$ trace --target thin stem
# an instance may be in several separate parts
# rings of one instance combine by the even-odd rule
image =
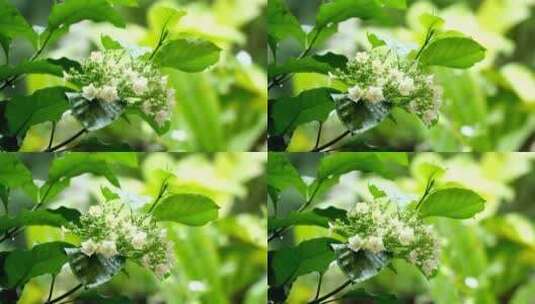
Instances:
[[[435,182],[433,178],[434,174],[430,176],[425,188],[424,193],[418,202],[416,206],[416,210],[418,210],[423,202],[427,197],[430,193],[434,185],[434,181]]]
[[[69,144],[88,131],[87,129],[83,128],[77,133],[68,139],[53,147],[47,149],[43,152],[52,152],[56,151],[65,146]]]
[[[50,286],[49,294],[47,300],[47,302],[50,302],[52,298],[54,288],[56,277],[56,275],[53,275],[52,278]]]
[[[81,284],[80,284],[68,291],[62,295],[50,301],[45,302],[44,304],[53,304],[59,302],[64,299],[70,296],[84,286]]]
[[[314,149],[317,149],[319,146],[322,130],[323,124],[320,120],[319,125],[318,131],[315,144]]]
[[[157,197],[151,206],[147,213],[147,214],[151,214],[154,209],[163,196],[166,192],[168,187],[168,183],[167,182],[170,176],[167,176],[163,182],[161,186]]]
[[[314,301],[318,300],[320,294],[322,281],[323,275],[323,273],[319,273],[319,278],[317,286],[316,293],[314,299]]]
[[[52,146],[54,138],[56,127],[56,122],[52,122],[52,127],[50,135],[49,144],[48,142],[47,150],[50,150]]]
[[[314,149],[310,151],[313,152],[320,152],[325,149],[328,148],[333,145],[345,138],[347,136],[351,134],[351,132],[350,131],[346,131],[334,139],[323,145]]]
[[[351,280],[347,280],[347,281],[343,283],[343,284],[332,291],[321,297],[312,301],[308,302],[308,304],[319,304],[328,299],[334,295],[341,291],[353,283]]]

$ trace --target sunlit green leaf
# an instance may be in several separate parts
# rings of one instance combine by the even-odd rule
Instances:
[[[197,194],[185,194],[174,194],[163,199],[154,210],[153,215],[158,221],[171,221],[193,226],[201,226],[213,220],[217,219],[219,206],[216,205],[214,201],[207,197]]]
[[[468,68],[483,60],[485,56],[486,49],[473,39],[464,37],[449,37],[432,41],[430,45],[425,48],[419,59],[422,64],[429,66],[442,66],[454,68]]]
[[[428,198],[423,201],[419,211],[423,217],[432,216],[440,216],[461,219],[472,217],[483,210],[485,201],[480,195],[471,190],[459,188],[450,188],[448,189],[438,190],[429,195]]]
[[[0,217],[0,234],[10,229],[15,227],[36,225],[43,226],[47,226],[60,227],[71,222],[76,222],[81,214],[75,209],[70,209],[65,207],[61,207],[57,209],[39,210],[32,211],[24,210],[15,216],[4,215]]]
[[[199,72],[206,69],[218,62],[221,49],[217,46],[209,41],[197,39],[178,39],[167,42],[157,53],[154,59],[157,64],[163,67],[168,67],[187,72]]]
[[[58,76],[63,76],[63,71],[61,67],[50,62],[46,60],[36,60],[38,61],[24,62],[19,64],[15,66],[10,66],[6,65],[0,66],[0,79],[4,80],[10,77],[15,77],[24,74],[48,74]]]
[[[83,20],[91,20],[97,22],[109,22],[119,27],[124,27],[125,23],[120,14],[114,10],[112,6],[105,0],[87,0],[83,1],[75,0],[66,0],[61,3],[56,3],[53,7],[48,19],[48,29],[55,29],[61,26],[68,27],[73,24]]]

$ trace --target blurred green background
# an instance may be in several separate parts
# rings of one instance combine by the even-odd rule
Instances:
[[[394,117],[397,122],[386,120],[376,129],[346,141],[341,150],[358,151],[362,150],[427,151],[449,152],[470,151],[535,151],[535,46],[535,0],[407,0],[408,11],[391,12],[388,19],[363,22],[356,18],[339,24],[338,33],[320,45],[318,52],[329,50],[352,57],[356,52],[370,47],[366,37],[367,32],[374,32],[400,41],[405,44],[415,46],[423,41],[426,32],[417,19],[424,12],[433,13],[445,19],[445,28],[460,31],[478,41],[488,49],[486,59],[468,71],[437,68],[433,70],[438,81],[445,88],[445,97],[439,124],[428,130],[419,120],[401,110],[395,110]],[[304,90],[316,87],[329,86],[328,77],[317,74],[297,74],[290,85],[272,90],[270,99],[286,93],[295,95]],[[321,1],[317,0],[304,1],[300,0],[286,0],[290,9],[302,24],[313,25],[317,9]],[[289,151],[309,151],[314,145],[317,123],[313,123],[298,128],[289,147]],[[345,131],[334,114],[323,127],[322,139],[326,142]],[[278,53],[278,62],[283,62],[289,57],[298,55],[302,49],[292,39],[281,43]]]
[[[202,73],[191,74],[169,70],[171,84],[176,90],[177,107],[173,116],[171,131],[159,138],[146,123],[135,117],[129,118],[131,123],[121,120],[95,134],[102,142],[116,145],[125,142],[138,151],[254,151],[263,149],[264,141],[263,134],[266,128],[266,33],[264,11],[266,0],[139,0],[139,7],[116,7],[128,22],[125,29],[116,28],[109,24],[84,21],[71,27],[69,34],[46,50],[44,56],[55,58],[66,57],[78,60],[85,57],[99,46],[101,34],[109,35],[122,43],[154,47],[160,34],[154,25],[160,17],[154,7],[162,3],[184,10],[188,13],[170,33],[186,37],[193,36],[208,39],[223,49],[219,63],[211,69]],[[30,24],[45,27],[53,1],[8,0],[17,7]],[[7,96],[31,93],[38,89],[63,83],[62,79],[47,75],[31,75],[16,83],[15,92],[5,92]],[[40,151],[47,143],[51,124],[44,124],[33,128],[26,139],[21,151]],[[28,42],[18,38],[12,48],[11,64],[15,64],[34,53]],[[58,138],[67,138],[79,127],[72,117],[67,116],[58,125]],[[83,151],[91,151],[90,143],[83,146]],[[5,64],[4,54],[0,54],[0,63]]]
[[[444,218],[432,219],[443,243],[443,248],[439,273],[429,281],[413,266],[403,261],[393,262],[397,273],[385,268],[377,277],[355,286],[377,294],[396,294],[402,303],[432,303],[445,304],[470,303],[493,304],[503,303],[522,304],[532,304],[535,298],[535,190],[535,154],[531,153],[415,153],[409,155],[410,165],[407,169],[388,168],[393,178],[387,179],[374,173],[353,172],[342,176],[339,183],[321,198],[318,207],[333,206],[350,210],[354,203],[372,198],[368,188],[370,182],[387,193],[393,202],[401,204],[416,200],[424,191],[428,178],[429,164],[437,165],[447,170],[439,180],[441,184],[457,184],[477,192],[486,199],[485,209],[473,219],[462,221]],[[318,274],[313,273],[299,278],[292,287],[288,303],[305,303],[312,298],[316,290]],[[328,229],[312,226],[297,226],[281,240],[275,241],[275,247],[295,244],[313,238],[330,236]],[[315,176],[318,162],[323,155],[318,153],[291,153],[286,155],[302,176]],[[278,214],[282,217],[287,213],[298,208],[303,202],[296,190],[284,191],[278,203]],[[326,292],[339,286],[348,279],[333,262],[323,277],[322,291]],[[372,303],[347,301],[342,303]]]
[[[104,295],[122,295],[132,299],[132,303],[158,303],[181,304],[185,303],[228,304],[237,303],[252,304],[265,303],[266,293],[266,235],[265,202],[266,196],[264,170],[266,156],[262,153],[217,153],[213,154],[163,153],[138,154],[140,164],[138,168],[121,168],[115,172],[121,184],[121,189],[140,195],[156,196],[163,180],[162,170],[174,173],[177,178],[170,186],[175,191],[191,191],[209,196],[221,207],[218,219],[202,227],[191,227],[178,224],[166,224],[169,238],[175,243],[176,264],[172,271],[172,277],[160,282],[153,274],[137,265],[129,262],[126,266],[127,274],[121,273],[96,290]],[[113,187],[105,178],[86,174],[73,179],[71,185],[53,202],[51,207],[64,206],[85,211],[90,204],[102,199],[101,186]],[[36,244],[63,239],[59,228],[40,226],[27,227],[14,242],[3,242],[0,246],[0,251],[15,248],[28,248]],[[39,304],[45,301],[49,291],[50,275],[44,275],[31,280],[26,286],[19,304]],[[45,180],[53,154],[27,154],[17,154],[31,171],[35,180]],[[55,295],[60,295],[73,287],[74,279],[69,267],[65,266],[56,279]],[[32,206],[31,202],[20,190],[11,195],[10,214],[15,214]]]

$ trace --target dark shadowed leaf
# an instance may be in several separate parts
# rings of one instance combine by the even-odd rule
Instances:
[[[12,5],[10,0],[0,0],[0,34],[3,48],[6,49],[6,45],[8,45],[12,38],[19,37],[24,37],[35,45],[37,40],[37,35],[32,28],[16,8]]]
[[[77,210],[64,207],[60,207],[56,209],[40,210],[31,211],[25,210],[15,216],[4,215],[0,217],[0,234],[14,227],[38,225],[41,226],[47,226],[60,227],[71,222],[77,222],[80,214]]]
[[[367,280],[375,276],[390,263],[391,257],[383,252],[376,254],[366,250],[362,250],[355,252],[348,248],[346,244],[333,244],[331,245],[336,255],[337,264],[354,283],[359,283]]]
[[[325,54],[302,58],[291,58],[283,64],[275,66],[276,65],[270,65],[268,69],[269,78],[290,73],[317,73],[326,74],[338,68],[343,69],[347,63],[347,59],[345,56],[336,54],[330,52]]]
[[[93,131],[101,129],[109,125],[122,115],[125,110],[126,106],[122,101],[114,102],[105,102],[98,100],[87,100],[79,93],[67,93],[68,101],[69,101],[73,116],[89,131]]]
[[[293,38],[304,46],[305,40],[305,34],[296,18],[289,10],[284,0],[270,0],[268,3],[267,15],[268,29],[268,34],[271,39],[271,46],[274,47],[279,42],[287,38]]]
[[[382,175],[389,176],[394,171],[396,167],[404,167],[408,165],[408,155],[404,153],[378,152],[363,152],[361,153],[339,153],[327,155],[321,159],[318,171],[318,179],[321,180],[330,176],[338,176],[356,170],[364,172],[374,172]]]
[[[267,171],[268,181],[268,185],[280,191],[283,191],[290,187],[294,187],[304,198],[307,194],[307,187],[299,174],[296,169],[288,160],[284,153],[275,153],[273,152],[268,154],[268,166]]]
[[[352,290],[351,290],[343,294],[340,299],[350,300],[355,301],[359,300],[360,301],[366,301],[366,303],[370,302],[377,304],[399,304],[401,303],[394,294],[372,294],[368,292],[365,289],[361,288]]]
[[[111,280],[124,266],[125,262],[125,258],[120,256],[115,256],[107,258],[99,254],[94,254],[89,257],[84,254],[77,248],[68,248],[64,250],[68,256],[68,260],[71,270],[83,286],[87,288],[95,288]]]
[[[329,207],[325,209],[321,209],[317,208],[310,211],[296,212],[292,212],[283,218],[277,218],[273,217],[268,220],[268,229],[271,230],[293,226],[297,226],[301,225],[306,226],[318,226],[326,228],[330,227],[329,226],[329,222],[338,219],[345,219],[347,212],[344,210],[333,207]]]
[[[392,107],[388,104],[384,102],[377,103],[363,102],[362,101],[357,103],[348,98],[347,94],[333,94],[332,98],[335,102],[336,106],[336,110],[338,117],[344,124],[348,130],[355,134],[361,134],[377,126],[390,114]]]
[[[7,65],[0,66],[0,79],[2,80],[7,79],[11,77],[15,77],[24,74],[48,74],[58,76],[63,76],[63,71],[61,67],[49,61],[45,60],[36,60],[38,61],[24,62],[19,64],[15,66],[11,66]]]
[[[32,175],[29,170],[15,154],[0,152],[0,184],[1,184],[9,188],[10,190],[18,188],[22,188],[26,194],[28,194],[32,199],[36,199],[38,190],[36,185],[34,184]]]

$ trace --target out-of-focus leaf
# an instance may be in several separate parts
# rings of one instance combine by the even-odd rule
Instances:
[[[138,0],[107,0],[110,4],[119,5],[135,7],[139,5]]]
[[[275,285],[279,286],[292,281],[302,275],[313,272],[318,272],[322,273],[326,271],[330,263],[335,259],[335,255],[330,245],[338,242],[336,240],[328,238],[318,238],[302,242],[295,247],[289,247],[283,248],[276,252],[273,258],[273,265],[275,280]]]
[[[365,152],[361,153],[339,153],[328,155],[322,158],[318,170],[318,179],[324,179],[330,176],[338,176],[356,170],[366,172],[374,172],[383,175],[389,175],[395,166],[407,166],[408,162],[408,155],[404,153],[374,152]]]
[[[339,299],[343,299],[355,301],[359,300],[364,301],[371,301],[377,304],[397,304],[401,303],[394,294],[374,294],[368,293],[365,289],[361,288],[359,289],[354,289],[347,292],[342,295]]]
[[[383,0],[379,1],[373,0],[336,0],[324,3],[320,7],[316,19],[316,27],[321,28],[331,23],[338,23],[354,17],[366,20],[378,16],[382,13],[382,9],[381,4],[386,4],[386,2],[399,2],[397,1],[391,1]]]
[[[121,44],[117,41],[115,40],[111,37],[107,35],[102,35],[101,38],[101,42],[103,46],[106,50],[121,49],[123,48]]]
[[[168,42],[157,52],[154,60],[159,66],[172,68],[187,72],[199,72],[204,70],[218,62],[221,49],[214,44],[206,40],[194,39],[177,39]]]
[[[286,188],[293,187],[305,198],[307,194],[307,187],[306,185],[297,171],[294,166],[290,163],[285,154],[281,153],[275,153],[273,152],[268,154],[268,164],[267,171],[268,185],[283,192]]]
[[[68,258],[64,250],[67,248],[72,247],[72,245],[64,242],[52,242],[34,246],[31,250],[24,250],[18,249],[12,252],[7,257],[5,267],[8,280],[8,286],[12,287],[16,286],[23,285],[30,279],[37,276],[45,274],[57,274],[68,260]]]
[[[507,83],[511,86],[513,90],[524,102],[529,103],[535,103],[535,74],[526,67],[515,63],[511,63],[501,68],[500,72],[502,76],[506,79]]]
[[[531,281],[518,288],[514,294],[512,298],[510,303],[513,304],[526,304],[531,302],[535,297],[535,282]]]
[[[217,219],[219,207],[208,197],[196,194],[185,194],[175,194],[162,199],[154,210],[153,215],[158,221],[171,221],[193,226],[201,226],[213,220]]]
[[[75,209],[70,209],[65,207],[61,207],[57,209],[39,210],[31,211],[25,210],[13,217],[6,215],[0,217],[0,234],[10,229],[15,227],[37,225],[42,225],[58,227],[65,225],[71,222],[76,222],[81,214]]]
[[[268,68],[268,74],[270,78],[289,73],[317,73],[326,74],[338,68],[343,69],[347,63],[347,57],[329,52],[321,55],[314,55],[309,57],[299,58],[291,58],[283,64],[277,65],[270,65]]]
[[[485,200],[478,194],[471,190],[459,188],[450,188],[436,191],[432,193],[423,201],[419,211],[422,217],[433,216],[440,216],[461,219],[469,218],[480,212],[484,209],[484,204]]]
[[[483,60],[485,56],[486,49],[473,39],[464,37],[446,37],[446,38],[434,40],[423,51],[419,60],[422,64],[429,66],[443,66],[453,68],[468,68]]]
[[[271,42],[270,44],[272,48],[276,49],[276,44],[284,39],[292,37],[303,45],[305,42],[305,34],[298,21],[289,10],[284,0],[270,0],[268,3],[267,14],[268,32]]]
[[[9,0],[0,0],[0,36],[5,37],[1,39],[3,41],[2,45],[5,50],[6,48],[5,43],[13,38],[19,37],[23,37],[27,39],[35,45],[37,40],[37,35],[32,28],[16,8],[16,7],[11,4]]]
[[[375,254],[367,250],[362,250],[355,252],[348,248],[346,244],[333,244],[331,245],[336,255],[337,264],[354,283],[358,283],[363,282],[375,276],[391,262],[391,257],[384,252],[382,252]]]
[[[107,258],[99,254],[94,254],[89,257],[79,251],[81,250],[77,248],[66,248],[65,251],[68,257],[67,260],[73,273],[85,288],[95,288],[109,281],[124,267],[125,259],[120,256],[115,256]]]
[[[61,3],[56,3],[53,7],[48,19],[48,29],[50,30],[59,28],[61,25],[67,28],[72,24],[85,20],[91,20],[97,22],[109,22],[119,27],[124,27],[125,23],[120,14],[114,10],[106,0],[87,0],[83,1],[75,0],[66,0]]]

